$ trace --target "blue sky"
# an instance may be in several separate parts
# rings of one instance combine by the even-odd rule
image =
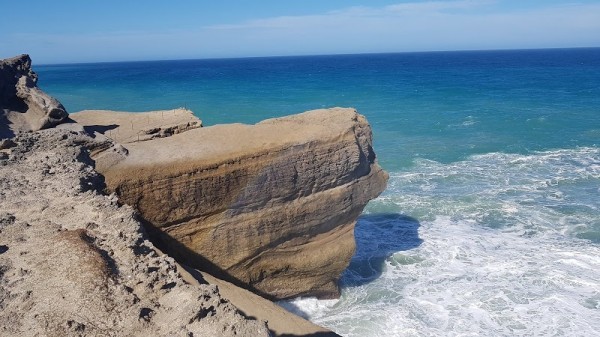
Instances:
[[[2,6],[3,18],[0,22],[0,59],[28,52],[36,63],[57,63],[257,56],[419,51],[579,47],[600,47],[600,1],[573,0],[569,1],[547,0],[542,1],[470,0],[407,1],[309,0],[166,1],[142,0],[64,0],[60,1],[30,0],[26,2],[6,1]]]

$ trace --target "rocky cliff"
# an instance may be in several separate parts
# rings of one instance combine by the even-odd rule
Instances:
[[[187,110],[160,111],[144,114],[119,114],[96,111],[77,115],[82,124],[72,123],[62,105],[36,87],[37,77],[31,70],[28,55],[0,61],[0,160],[0,335],[123,336],[271,336],[337,336],[285,311],[255,295],[234,286],[241,285],[270,298],[286,298],[305,295],[332,297],[339,295],[337,280],[354,252],[353,225],[367,202],[383,191],[388,177],[375,162],[370,125],[353,109],[338,108],[313,111],[250,125],[235,124],[201,128],[201,123]],[[169,255],[162,254],[148,239],[145,229]],[[204,271],[185,269],[170,256]],[[98,191],[104,188],[117,193],[107,197]],[[230,304],[214,284],[233,300]],[[218,280],[206,271],[232,282]]]
[[[177,259],[271,298],[280,299],[308,295],[329,298],[339,296],[337,281],[353,255],[355,247],[353,231],[356,220],[369,200],[376,197],[385,187],[388,175],[377,165],[372,145],[371,129],[365,118],[352,109],[336,108],[312,111],[297,115],[264,121],[255,125],[232,124],[193,129],[170,137],[126,144],[128,155],[107,164],[102,164],[102,156],[98,156],[97,164],[105,178],[108,189],[116,193],[121,201],[137,209],[163,249]]]
[[[0,336],[272,336],[264,322],[248,319],[219,294],[215,286],[186,283],[180,274],[181,269],[173,259],[161,253],[148,241],[134,210],[128,206],[118,206],[116,197],[101,195],[95,190],[102,187],[102,179],[93,169],[87,148],[102,145],[85,134],[64,130],[51,129],[37,132],[20,134],[12,140],[10,149],[4,149],[0,162]]]
[[[20,132],[41,130],[59,124],[68,117],[66,110],[59,102],[42,91],[37,86],[37,76],[31,69],[31,58],[27,55],[23,55],[0,61],[0,138],[9,138]]]
[[[33,86],[23,87],[17,83],[35,83],[35,74],[31,73],[28,56],[1,61],[0,101],[2,109],[0,124],[4,139],[0,139],[0,336],[297,336],[338,336],[290,313],[255,295],[208,275],[185,269],[172,258],[160,251],[150,242],[135,210],[127,205],[119,205],[116,195],[103,196],[104,180],[94,169],[89,150],[102,153],[103,162],[110,166],[127,156],[127,149],[98,134],[96,129],[117,133],[120,141],[137,140],[139,135],[131,132],[131,127],[119,129],[97,125],[85,128],[75,123],[65,123],[46,130],[28,132],[64,121],[52,108],[61,105]],[[163,137],[201,126],[198,120],[190,120],[191,112],[178,109],[165,116],[163,112],[135,115],[136,124],[143,125],[141,139]],[[45,108],[46,117],[38,118]]]

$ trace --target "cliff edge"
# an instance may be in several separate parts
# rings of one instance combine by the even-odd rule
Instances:
[[[387,174],[378,166],[372,144],[371,128],[365,118],[353,109],[335,108],[310,111],[296,115],[264,121],[254,125],[234,124],[197,128],[169,137],[125,144],[128,154],[118,161],[110,160],[106,165],[100,152],[96,157],[97,166],[105,177],[108,190],[117,194],[120,201],[137,209],[160,247],[178,260],[272,299],[285,299],[299,296],[338,297],[339,293],[337,282],[342,271],[347,267],[355,249],[353,231],[356,220],[369,200],[379,195],[386,186]]]
[[[253,336],[338,336],[334,333],[292,314],[262,298],[204,273],[188,270],[158,249],[150,242],[135,210],[129,206],[120,204],[115,195],[103,196],[104,178],[97,173],[89,154],[100,156],[107,168],[127,157],[127,149],[101,134],[115,132],[120,142],[127,143],[169,136],[202,126],[189,110],[181,109],[139,114],[126,114],[127,127],[117,128],[98,111],[93,112],[105,125],[96,125],[93,117],[85,127],[69,119],[62,105],[36,87],[37,76],[31,70],[29,56],[24,55],[0,62],[0,336]]]

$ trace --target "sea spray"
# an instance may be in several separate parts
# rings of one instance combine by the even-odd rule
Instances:
[[[419,159],[411,170],[392,173],[387,193],[371,203],[356,227],[357,253],[341,281],[344,286],[341,300],[324,302],[313,299],[300,299],[286,306],[303,313],[314,322],[328,327],[345,336],[432,336],[477,335],[509,336],[522,335],[583,336],[596,335],[600,328],[600,244],[583,238],[595,237],[600,230],[600,150],[595,148],[547,151],[526,155],[495,153],[473,156],[467,160],[448,164]]]

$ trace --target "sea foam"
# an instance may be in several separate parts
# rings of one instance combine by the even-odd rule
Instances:
[[[595,147],[541,152],[528,155],[497,153],[473,156],[464,161],[446,164],[420,159],[409,171],[392,173],[387,193],[371,203],[356,227],[357,253],[342,279],[343,291],[340,300],[326,302],[313,299],[300,299],[287,304],[313,321],[328,327],[344,336],[589,336],[600,333],[600,244],[582,238],[581,233],[599,232],[600,150]]]

